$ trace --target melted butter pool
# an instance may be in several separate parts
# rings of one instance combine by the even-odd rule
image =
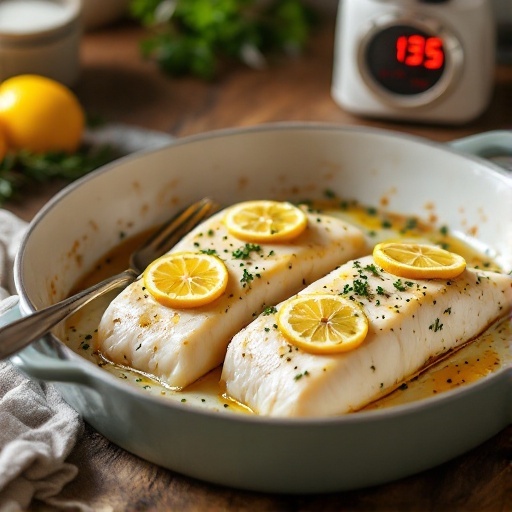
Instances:
[[[427,398],[474,382],[512,364],[512,319],[511,316],[492,326],[474,341],[403,384],[392,393],[367,406],[365,410],[380,409]],[[115,295],[111,294],[95,301],[71,317],[66,322],[67,344],[72,350],[117,378],[150,394],[187,404],[221,412],[252,414],[247,408],[225,397],[220,382],[221,367],[217,368],[183,390],[174,390],[149,375],[105,361],[92,349],[96,345],[97,327],[104,311]],[[395,239],[406,239],[418,242],[434,243],[464,256],[469,266],[500,271],[491,255],[476,249],[479,245],[450,232],[446,226],[436,226],[421,219],[400,215],[362,206],[355,202],[323,201],[308,205],[313,209],[340,217],[364,230],[369,247],[383,240]],[[112,251],[101,258],[93,270],[77,285],[77,289],[84,288],[127,268],[129,254],[144,241],[148,233],[143,234],[123,241]]]

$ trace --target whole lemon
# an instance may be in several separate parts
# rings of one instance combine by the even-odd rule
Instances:
[[[73,92],[61,83],[39,75],[19,75],[8,79],[0,84],[0,129],[4,132],[8,147],[15,150],[23,149],[38,153],[54,151],[74,152],[79,146],[82,138],[85,122],[85,116],[82,106]]]

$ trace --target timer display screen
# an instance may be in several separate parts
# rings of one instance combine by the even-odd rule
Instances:
[[[376,82],[392,93],[404,95],[414,95],[423,93],[433,87],[442,77],[445,67],[445,53],[442,39],[422,31],[412,26],[396,25],[382,30],[373,36],[367,45],[365,57],[369,72]]]

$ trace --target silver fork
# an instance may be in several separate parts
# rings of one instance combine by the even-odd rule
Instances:
[[[42,309],[0,328],[0,359],[8,357],[46,334],[60,322],[93,300],[113,290],[125,287],[137,279],[149,264],[172,248],[184,235],[205,219],[220,209],[219,205],[208,198],[204,198],[181,211],[167,222],[138,249],[131,254],[128,269],[78,293],[48,307]]]

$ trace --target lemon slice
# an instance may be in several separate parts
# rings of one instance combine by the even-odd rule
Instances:
[[[143,275],[144,286],[155,299],[161,304],[169,307],[184,308],[191,308],[205,305],[220,297],[226,288],[228,280],[228,272],[223,262],[216,256],[192,252],[178,252],[165,255],[157,259],[148,266]]]
[[[281,307],[276,318],[278,328],[290,343],[310,353],[323,354],[344,352],[357,348],[364,340],[368,331],[368,320],[362,309],[356,303],[338,295],[330,294],[304,294],[288,300]]]
[[[411,243],[401,243],[390,242],[377,244],[374,248],[373,254],[374,262],[388,272],[397,276],[406,278],[419,279],[452,278],[456,277],[464,271],[466,267],[466,261],[462,256],[443,249],[437,246]]]
[[[288,202],[282,202],[267,200],[256,200],[239,203],[228,209],[224,221],[229,232],[234,236],[244,241],[257,243],[289,241],[298,236],[304,231],[307,225],[307,217],[302,210]]]

